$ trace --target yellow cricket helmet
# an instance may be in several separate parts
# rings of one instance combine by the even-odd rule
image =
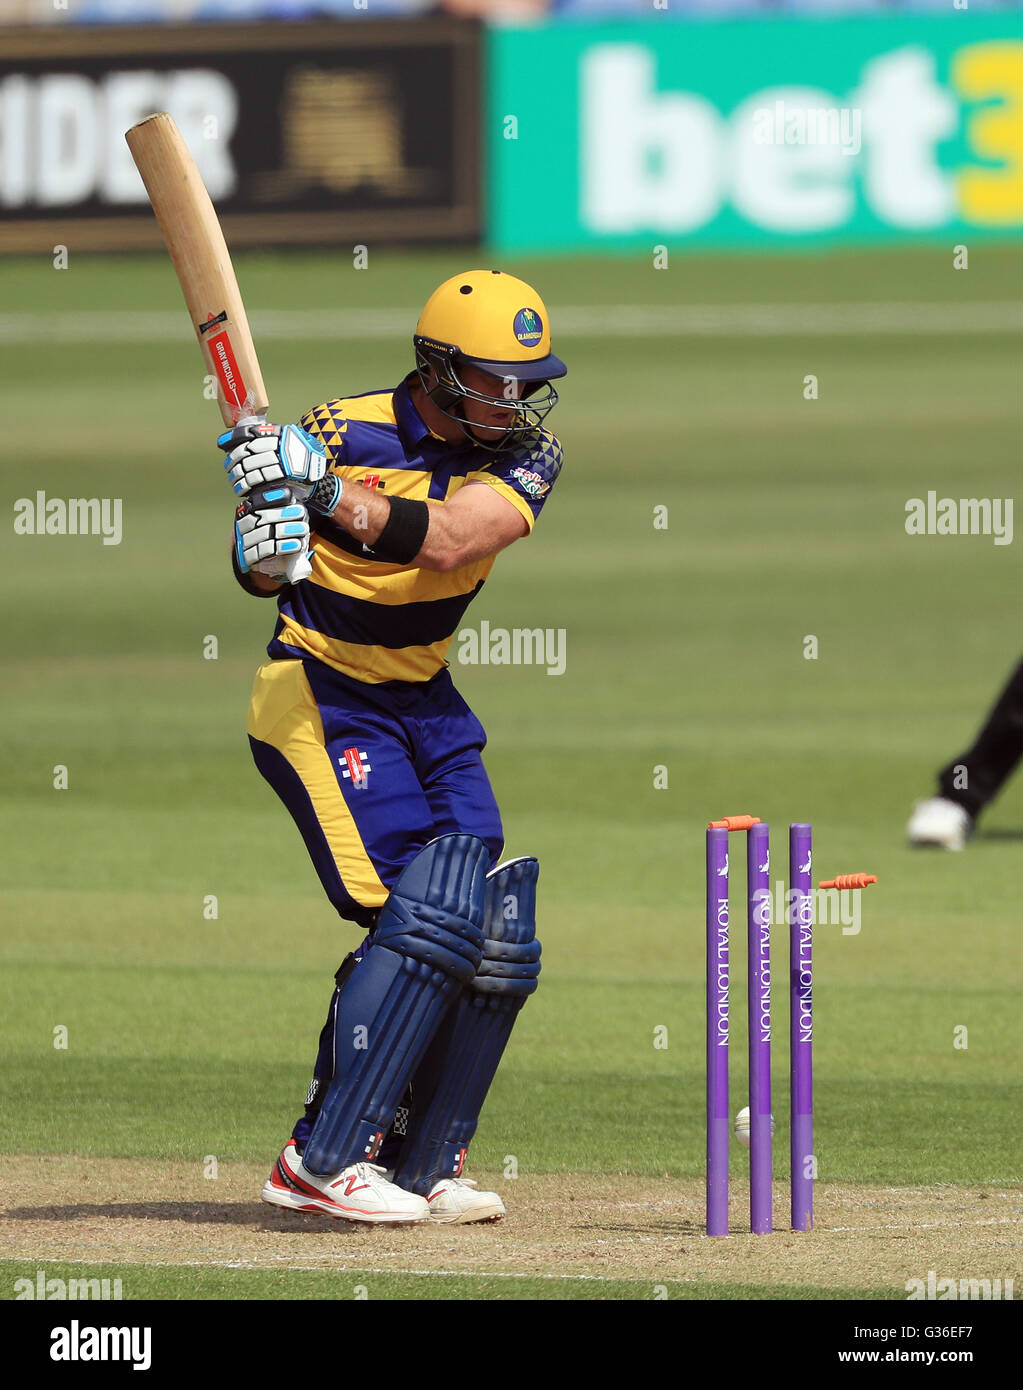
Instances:
[[[413,339],[420,382],[432,402],[448,417],[466,427],[461,403],[468,399],[514,411],[512,426],[494,432],[501,437],[483,447],[498,449],[508,445],[525,430],[537,427],[557,402],[559,394],[549,382],[566,374],[566,365],[552,353],[549,319],[544,303],[532,287],[518,278],[497,270],[475,270],[456,275],[442,284],[430,297],[419,319]],[[458,368],[471,365],[503,381],[504,393],[492,396],[465,386]],[[467,436],[479,444],[479,437]]]

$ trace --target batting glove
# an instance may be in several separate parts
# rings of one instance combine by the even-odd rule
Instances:
[[[255,569],[275,579],[285,580],[287,562],[297,555],[309,553],[310,531],[308,514],[304,505],[295,500],[296,494],[286,484],[255,488],[237,507],[235,523],[235,547],[239,567],[243,574]]]
[[[237,427],[220,435],[216,443],[228,454],[224,465],[235,494],[241,496],[259,487],[277,482],[288,483],[317,484],[327,471],[327,461],[322,444],[301,427],[294,425],[250,424]]]

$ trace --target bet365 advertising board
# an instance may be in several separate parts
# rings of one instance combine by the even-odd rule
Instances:
[[[578,24],[491,32],[489,38],[489,226],[491,245],[505,252],[691,244],[706,249],[870,243],[1023,233],[1023,17],[951,10],[946,17],[907,16],[800,22],[791,19],[691,25],[656,16],[642,23]]]

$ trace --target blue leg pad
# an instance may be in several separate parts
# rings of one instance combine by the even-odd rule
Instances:
[[[473,980],[482,956],[486,877],[489,850],[481,838],[450,834],[429,843],[403,871],[385,903],[367,949],[340,994],[335,1032],[335,1063],[333,1079],[303,1154],[303,1163],[313,1173],[326,1176],[352,1164],[375,1158],[406,1087],[463,984]]]
[[[535,937],[535,898],[539,867],[536,858],[522,858],[498,867],[486,879],[485,939],[482,962],[474,979],[461,993],[434,1038],[412,1083],[413,1112],[394,1178],[398,1185],[425,1197],[440,1179],[459,1176],[483,1106],[521,1006],[538,985],[541,948]]]

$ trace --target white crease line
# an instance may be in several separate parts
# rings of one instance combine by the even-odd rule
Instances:
[[[827,1227],[818,1229],[826,1233],[868,1233],[872,1231],[902,1230],[911,1231],[917,1230],[921,1231],[939,1229],[945,1230],[1002,1225],[1023,1225],[1023,1218],[1002,1217],[983,1220],[964,1221],[953,1218],[938,1222],[904,1225],[889,1223],[865,1227]]]

